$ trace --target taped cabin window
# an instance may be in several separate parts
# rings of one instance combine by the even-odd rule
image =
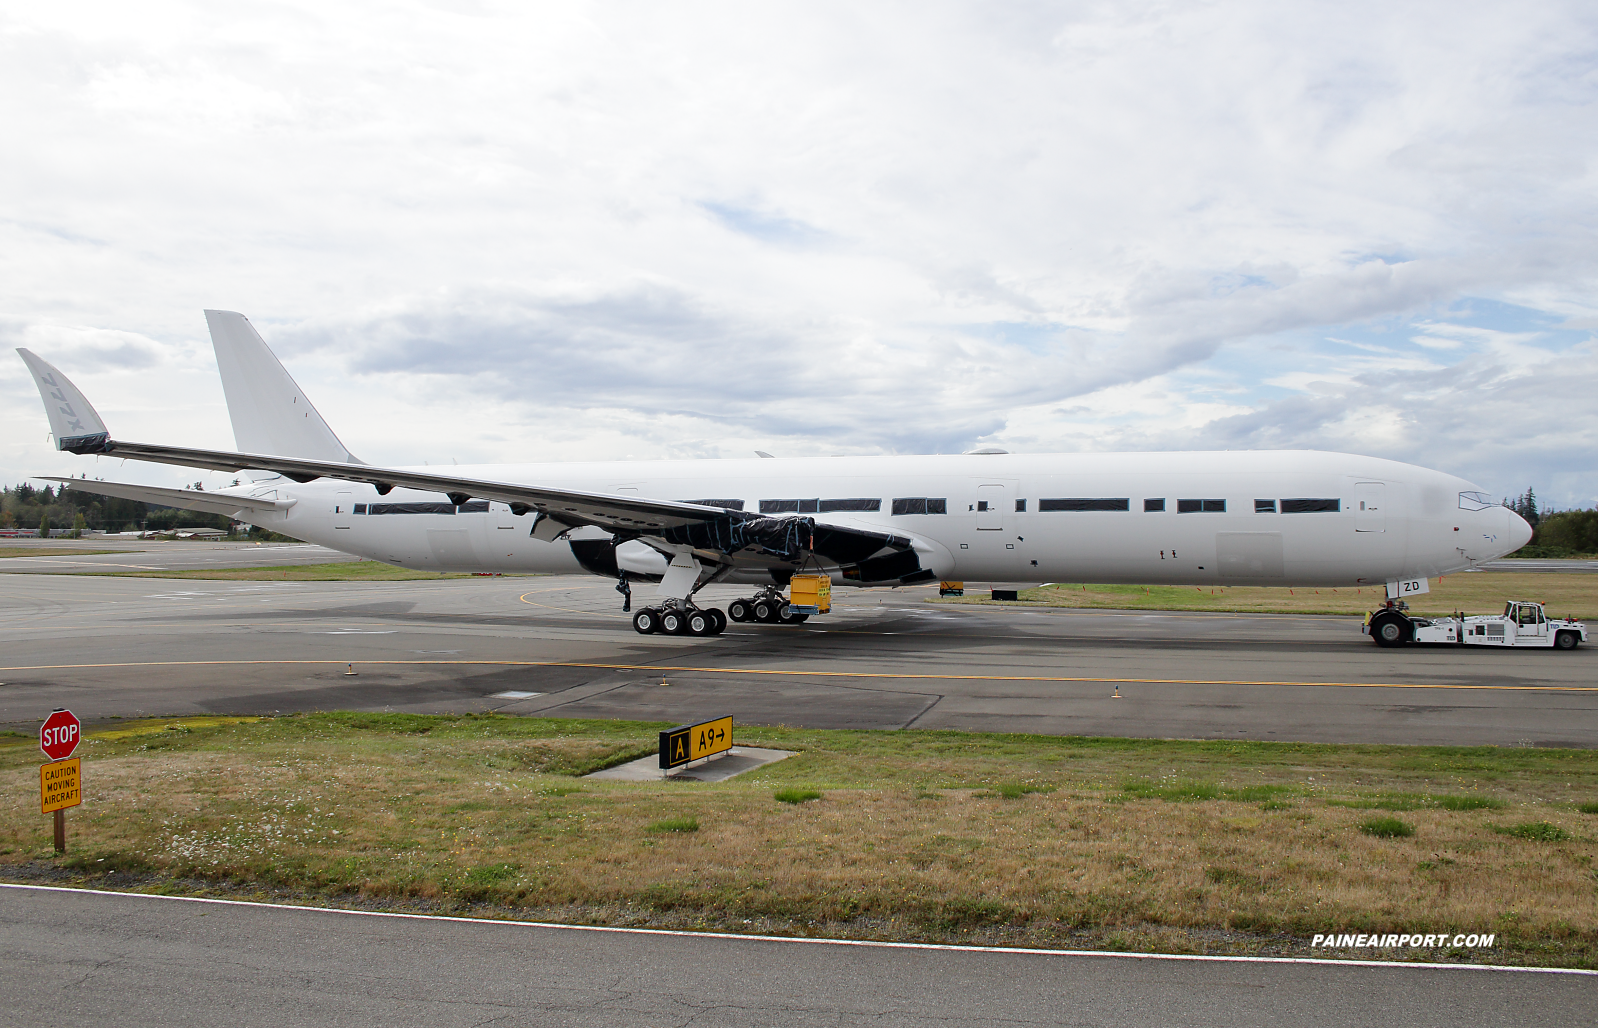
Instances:
[[[1101,511],[1124,512],[1130,510],[1130,500],[1126,498],[1048,498],[1039,500],[1039,512],[1088,512]]]
[[[744,511],[745,501],[740,499],[695,499],[683,501],[684,502],[703,506],[716,507],[729,510]]]
[[[1276,513],[1276,501],[1272,499],[1255,499],[1254,504],[1255,513]],[[1285,511],[1285,506],[1288,501],[1284,501],[1284,513]]]
[[[459,506],[459,513],[486,513],[489,509],[489,501],[483,500],[473,500]]]
[[[840,512],[880,512],[881,498],[837,498],[835,499],[821,499],[819,506],[819,513]]]
[[[942,515],[947,513],[947,498],[935,498],[915,497],[913,498],[894,498],[891,502],[891,514],[895,516],[917,514],[937,514]]]
[[[356,504],[353,509],[355,514],[363,515],[367,513],[367,504]]]
[[[1334,498],[1285,498],[1280,501],[1280,509],[1283,514],[1295,513],[1340,512],[1340,499]]]
[[[1148,498],[1143,501],[1143,508],[1144,512],[1165,512],[1166,508],[1166,502],[1165,498]]]
[[[1019,513],[1024,513],[1027,509],[1027,499],[1015,499],[1015,511]]]
[[[1222,499],[1177,499],[1177,513],[1210,512],[1224,513],[1226,509],[1226,501]]]
[[[398,503],[376,503],[368,505],[368,515],[406,514],[444,514],[453,515],[457,512],[454,504],[433,502],[418,502]]]

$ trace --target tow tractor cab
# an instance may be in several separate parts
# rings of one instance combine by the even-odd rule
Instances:
[[[1587,640],[1587,629],[1584,623],[1568,619],[1551,619],[1546,616],[1544,605],[1533,601],[1508,601],[1502,615],[1470,616],[1460,614],[1439,618],[1410,617],[1405,603],[1392,601],[1368,615],[1362,630],[1380,646],[1396,646],[1411,642],[1471,645],[1573,649]]]

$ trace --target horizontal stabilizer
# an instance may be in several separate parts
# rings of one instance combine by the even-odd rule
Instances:
[[[351,455],[243,314],[225,311],[205,310],[236,442],[239,451],[344,463],[362,463]]]
[[[298,500],[282,500],[124,483],[46,476],[33,476],[40,479],[57,482],[74,490],[138,501],[160,506],[173,507],[229,516],[248,515],[268,511],[283,511],[294,505]]]
[[[25,348],[18,348],[18,353],[32,372],[44,403],[49,421],[58,449],[70,449],[74,452],[87,452],[94,443],[109,438],[108,430],[92,406],[77,387],[53,366]]]

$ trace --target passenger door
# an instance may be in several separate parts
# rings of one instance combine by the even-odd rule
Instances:
[[[976,528],[980,531],[1003,531],[1006,507],[1012,503],[1010,486],[1001,484],[984,484],[978,486],[975,500]]]
[[[971,580],[1016,581],[1022,557],[1016,546],[1021,545],[1015,533],[1014,506],[1016,483],[981,482],[976,487],[974,500],[971,504],[975,531],[971,533],[969,545],[970,570],[963,573]]]
[[[347,530],[351,528],[351,518],[353,502],[353,491],[338,491],[335,495],[332,511],[332,522],[335,529]]]

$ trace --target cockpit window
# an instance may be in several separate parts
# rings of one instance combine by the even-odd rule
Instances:
[[[1458,494],[1458,505],[1460,509],[1475,511],[1500,505],[1487,494],[1477,491],[1463,491]]]

